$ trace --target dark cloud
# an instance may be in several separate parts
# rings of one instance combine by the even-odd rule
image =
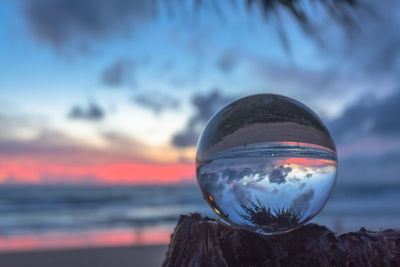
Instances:
[[[187,147],[195,145],[197,142],[198,137],[202,129],[215,112],[221,108],[232,100],[232,98],[222,95],[218,90],[214,90],[207,95],[195,95],[192,99],[192,103],[196,111],[194,115],[190,117],[186,125],[185,129],[177,133],[173,136],[172,141],[173,145],[180,147]]]
[[[103,0],[87,0],[85,1],[73,0],[66,1],[62,0],[43,0],[31,1],[23,0],[23,13],[27,19],[28,25],[34,35],[40,40],[51,45],[56,48],[61,48],[69,44],[76,44],[80,45],[85,44],[89,41],[106,39],[116,35],[129,33],[136,27],[143,25],[143,23],[151,19],[154,12],[152,5],[153,1],[141,0],[129,1],[131,0],[117,0],[113,1]]]
[[[306,211],[310,208],[311,204],[311,200],[314,196],[315,193],[313,189],[310,188],[302,194],[294,199],[291,204],[291,208],[292,208],[298,211]]]
[[[400,126],[398,114],[400,114],[400,89],[392,94],[385,98],[379,99],[372,97],[366,97],[353,104],[346,109],[340,117],[328,123],[331,133],[338,145],[339,155],[339,171],[338,184],[374,183],[389,182],[393,183],[399,180],[398,169],[398,165],[400,161]]]
[[[252,70],[253,70],[255,74],[262,78],[266,78],[270,81],[275,82],[283,82],[289,85],[308,84],[319,84],[323,80],[324,76],[321,70],[313,70],[300,67],[292,64],[288,65],[277,64],[277,63],[259,59],[256,59],[254,62]]]
[[[286,181],[285,177],[286,178],[288,174],[293,170],[291,169],[293,168],[289,167],[280,166],[279,168],[275,168],[271,173],[269,176],[269,179],[270,183],[275,183],[279,184],[287,182]]]
[[[179,108],[180,104],[179,100],[175,98],[168,95],[158,93],[154,93],[152,94],[142,94],[138,95],[133,98],[134,103],[149,109],[153,111],[156,115],[167,109],[175,109]]]
[[[381,85],[381,80],[375,79],[369,79],[358,73],[345,71],[338,66],[327,66],[316,68],[311,68],[304,65],[293,63],[295,62],[283,63],[275,62],[268,59],[251,57],[248,71],[258,80],[273,90],[269,92],[286,95],[299,100],[305,103],[312,103],[314,108],[321,114],[321,111],[328,112],[324,115],[328,115],[336,101],[339,105],[344,102],[349,101],[349,98],[355,97],[364,93],[366,89]],[[350,87],[352,91],[352,95],[348,93]]]
[[[360,96],[367,90],[374,94],[379,95],[375,87],[380,86],[379,91],[387,91],[399,81],[398,76],[400,70],[400,32],[397,28],[400,22],[400,18],[397,11],[400,7],[400,2],[393,0],[386,1],[377,5],[375,1],[368,0],[360,2],[352,12],[353,18],[357,26],[353,27],[344,26],[336,23],[334,16],[309,16],[311,20],[316,20],[320,25],[315,27],[315,38],[322,41],[316,50],[318,58],[324,58],[323,67],[312,67],[296,66],[295,61],[285,64],[274,62],[257,58],[252,58],[253,63],[251,70],[257,77],[262,79],[289,92],[293,96],[303,100],[308,99],[320,106],[316,100],[322,96],[341,101],[351,98],[349,91],[352,91],[353,96]],[[294,52],[302,54],[302,51],[295,47]]]
[[[343,29],[338,31],[336,23],[333,23],[334,17],[330,16],[324,16],[320,24],[316,29],[319,29],[318,34],[323,43],[322,50],[327,55],[337,59],[341,58],[337,67],[341,68],[345,66],[350,67],[350,72],[363,72],[369,76],[374,75],[386,75],[393,72],[398,74],[400,70],[400,52],[398,48],[400,45],[400,32],[398,28],[400,21],[398,14],[398,10],[400,7],[400,2],[395,0],[390,0],[377,3],[372,0],[360,1],[358,6],[353,10],[352,15],[356,27],[350,27],[339,25]]]
[[[228,51],[228,52],[223,53],[219,59],[218,60],[217,65],[221,71],[225,72],[223,73],[228,73],[232,72],[237,65],[238,63],[238,56],[236,52],[232,51]]]
[[[351,85],[353,90],[358,90],[359,87],[364,86],[365,79],[361,79],[360,75],[343,71],[341,71],[339,67],[327,67],[315,69],[293,63],[293,62],[285,64],[274,62],[266,59],[258,58],[250,58],[252,63],[250,69],[251,73],[258,79],[267,83],[271,86],[281,88],[286,91],[294,98],[307,99],[311,102],[318,102],[315,100],[323,96],[323,97],[343,101],[343,94],[338,95],[338,93],[348,89],[349,85]],[[281,94],[286,92],[277,92]]]
[[[361,31],[352,31],[348,49],[348,55],[352,56],[360,63],[359,65],[364,66],[370,75],[371,71],[386,74],[390,71],[393,71],[398,74],[400,73],[400,50],[398,49],[400,46],[400,31],[397,29],[400,22],[398,11],[400,7],[400,2],[395,0],[390,0],[379,4],[379,8],[375,8],[373,12],[362,14],[364,15],[358,18],[357,17],[358,23],[362,25]],[[371,8],[376,5],[376,1],[369,1]]]
[[[102,119],[105,117],[105,113],[101,107],[94,103],[90,103],[87,107],[83,107],[75,105],[70,111],[68,115],[69,119],[87,120],[92,121],[97,121]]]
[[[400,133],[400,125],[398,115],[400,112],[400,89],[398,91],[384,99],[380,100],[370,97],[362,99],[346,109],[342,115],[328,124],[335,139],[342,141],[350,140],[370,134],[385,137],[392,136],[398,136]]]
[[[75,144],[72,140],[61,133],[49,130],[41,130],[37,136],[31,140],[0,140],[0,154],[11,155],[20,157],[24,155],[34,155],[35,157],[58,154],[68,154],[76,151],[79,146]]]
[[[123,85],[128,84],[132,84],[134,79],[133,78],[135,66],[135,62],[133,60],[129,59],[119,59],[105,69],[102,74],[101,78],[103,83],[108,86],[114,86],[114,87]]]
[[[196,145],[198,139],[199,133],[199,132],[193,129],[186,129],[182,131],[175,134],[172,139],[172,142],[174,146],[182,148],[188,147]]]

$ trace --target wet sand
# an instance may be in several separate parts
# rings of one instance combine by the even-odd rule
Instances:
[[[39,251],[27,252],[14,252],[0,253],[0,266],[9,267],[90,267],[132,267],[136,266],[141,267],[146,267],[161,266],[162,261],[163,261],[168,247],[164,245],[159,245],[157,246],[111,247],[103,248],[66,249],[64,250]]]

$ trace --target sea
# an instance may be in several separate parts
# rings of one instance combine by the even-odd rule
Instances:
[[[181,214],[199,213],[210,217],[217,218],[203,199],[198,186],[59,186],[0,186],[0,252],[41,250],[92,247],[136,245],[157,245],[168,244],[172,232]],[[382,228],[396,228],[400,226],[400,185],[355,186],[336,186],[327,204],[321,213],[314,218],[311,222],[325,225],[332,230],[338,233],[357,230],[362,226],[368,229],[375,230]]]

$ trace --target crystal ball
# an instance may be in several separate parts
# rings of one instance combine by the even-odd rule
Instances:
[[[327,129],[315,113],[303,104],[287,97],[269,94],[260,94],[243,98],[227,105],[214,115],[203,130],[197,146],[196,163],[197,180],[204,198],[211,208],[224,222],[262,234],[277,234],[292,231],[309,221],[320,212],[326,203],[335,185],[337,173],[337,155],[335,145]]]

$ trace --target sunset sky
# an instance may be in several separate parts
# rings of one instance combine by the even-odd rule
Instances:
[[[278,10],[279,15],[271,15],[266,19],[255,6],[250,10],[240,1],[222,1],[219,7],[206,0],[197,8],[194,1],[183,1],[176,5],[161,1],[154,5],[148,0],[126,1],[91,1],[5,0],[0,5],[0,164],[0,183],[168,184],[173,183],[193,183],[195,174],[194,162],[195,146],[200,130],[215,111],[236,98],[257,93],[270,93],[281,94],[301,101],[319,114],[332,133],[339,153],[339,183],[399,183],[398,165],[400,160],[400,92],[399,88],[400,56],[399,5],[398,1],[387,1],[374,8],[376,15],[372,16],[362,8],[350,11],[359,25],[353,28],[334,21],[321,6],[312,5],[305,1],[305,8],[312,16],[313,34],[307,34],[286,10]],[[278,33],[284,30],[288,45]]]

